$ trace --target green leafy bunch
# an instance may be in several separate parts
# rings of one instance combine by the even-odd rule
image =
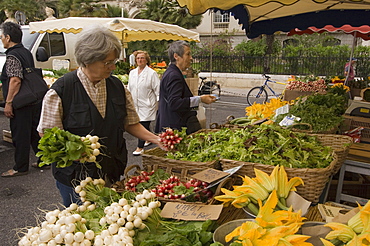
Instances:
[[[347,101],[346,97],[341,94],[334,93],[334,91],[323,94],[316,94],[301,98],[296,101],[294,105],[290,107],[289,112],[285,114],[282,114],[276,117],[275,122],[281,122],[285,116],[293,115],[300,118],[302,119],[298,122],[310,124],[314,132],[321,132],[330,130],[340,125],[343,120],[342,114],[344,114],[347,105]],[[304,130],[307,129],[300,126],[295,126],[296,129],[300,129]]]
[[[55,162],[56,163],[56,167],[61,168],[71,166],[73,161],[78,160],[90,151],[87,143],[81,140],[81,137],[73,134],[67,131],[61,129],[56,127],[49,129],[45,129],[44,136],[40,139],[38,147],[41,150],[35,156],[40,157],[41,161],[40,166],[49,165]]]
[[[240,161],[260,163],[268,165],[281,165],[287,167],[301,168],[305,167],[310,168],[323,168],[329,165],[333,161],[332,150],[329,146],[324,146],[318,141],[316,137],[282,128],[283,127],[272,125],[263,125],[259,126],[252,126],[246,129],[242,129],[232,130],[227,128],[223,128],[215,132],[202,132],[189,136],[182,141],[182,146],[177,151],[167,153],[167,158],[178,159],[176,160],[198,161],[203,162],[217,160],[221,158]]]
[[[210,246],[212,243],[213,232],[216,226],[215,221],[210,220],[202,221],[177,221],[161,219],[153,220],[151,218],[145,222],[147,228],[143,230],[137,232],[134,238],[134,245],[147,246],[179,246],[177,245],[186,246]]]

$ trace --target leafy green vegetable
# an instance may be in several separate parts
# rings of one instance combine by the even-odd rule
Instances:
[[[81,137],[73,134],[67,131],[55,127],[50,129],[45,129],[44,136],[40,139],[38,147],[40,151],[35,156],[40,157],[41,161],[40,166],[49,165],[55,162],[56,163],[56,167],[60,168],[67,167],[72,165],[73,161],[78,160],[92,152],[92,150],[88,141],[82,141]],[[99,168],[100,167],[97,162],[95,162]]]
[[[143,230],[137,232],[134,239],[134,246],[167,246],[169,245],[174,246],[182,245],[180,246],[209,246],[212,242],[213,232],[215,228],[216,224],[215,222],[210,220],[204,221],[183,221],[165,220],[161,222],[155,221],[146,221],[147,228]]]
[[[302,98],[299,99],[289,110],[288,114],[282,114],[276,117],[275,122],[280,122],[285,116],[289,116],[293,115],[301,118],[300,122],[307,123],[311,125],[314,132],[320,132],[327,131],[339,126],[343,120],[342,115],[345,111],[347,103],[347,99],[343,95],[339,95],[335,93],[328,93],[326,94],[317,94]],[[303,126],[295,126],[296,130],[297,129],[307,130],[306,126],[302,125]]]
[[[328,146],[324,146],[319,142],[315,136],[311,136],[304,133],[294,132],[277,126],[269,125],[262,125],[260,126],[252,126],[247,129],[241,129],[233,130],[226,128],[221,129],[215,132],[203,132],[187,136],[177,147],[178,151],[167,153],[167,157],[180,160],[195,161],[205,162],[221,158],[249,162],[261,163],[268,165],[282,165],[286,167],[304,168],[323,168],[327,166],[332,162],[333,158],[332,154],[333,150]]]

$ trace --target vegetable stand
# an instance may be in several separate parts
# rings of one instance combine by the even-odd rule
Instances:
[[[144,172],[152,172],[160,170],[166,170],[165,173],[172,175],[169,180],[174,177],[173,175],[177,173],[183,176],[180,176],[181,181],[185,183],[191,179],[190,175],[194,174],[200,171],[207,169],[208,167],[205,166],[201,167],[197,165],[187,163],[182,166],[184,167],[167,165],[166,160],[160,164],[148,165],[144,166],[146,171],[141,171],[140,167],[136,165],[131,166],[125,169],[125,178],[121,181],[117,182],[112,186],[119,192],[124,192],[129,187],[126,187],[127,181],[139,175]],[[198,201],[194,201],[192,195],[187,196],[186,199],[177,198],[172,197],[171,199],[168,197],[158,196],[157,192],[158,199],[162,204],[162,206],[168,202],[174,202],[188,204],[216,205],[221,203],[213,198],[218,195],[222,194],[221,189],[222,188],[230,189],[234,183],[234,178],[226,177],[218,184],[214,188],[208,189],[213,191],[212,197],[207,200]],[[246,218],[247,216],[245,212],[232,206],[224,207],[216,223],[220,225],[232,220],[242,218]],[[195,195],[200,194],[207,189],[197,191],[195,187],[194,192]],[[150,159],[150,154],[145,157]],[[166,185],[172,185],[166,182],[165,181]]]

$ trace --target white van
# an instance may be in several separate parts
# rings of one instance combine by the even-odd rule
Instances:
[[[31,34],[29,31],[29,26],[22,26],[23,37],[22,40],[23,45],[30,50],[34,58],[35,63],[35,67],[46,69],[53,69],[53,62],[55,70],[56,63],[63,63],[63,65],[68,64],[68,69],[73,70],[78,67],[74,55],[74,48],[77,36],[77,34],[67,33],[69,34],[63,33],[35,33]],[[4,47],[0,42],[0,73],[5,61],[6,57]]]

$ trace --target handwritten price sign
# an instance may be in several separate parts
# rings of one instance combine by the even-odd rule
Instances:
[[[167,202],[164,207],[160,215],[165,218],[179,219],[181,220],[204,221],[209,219],[212,220],[217,220],[222,210],[223,206],[222,204],[218,205],[209,205],[193,204],[177,203],[171,202]]]

